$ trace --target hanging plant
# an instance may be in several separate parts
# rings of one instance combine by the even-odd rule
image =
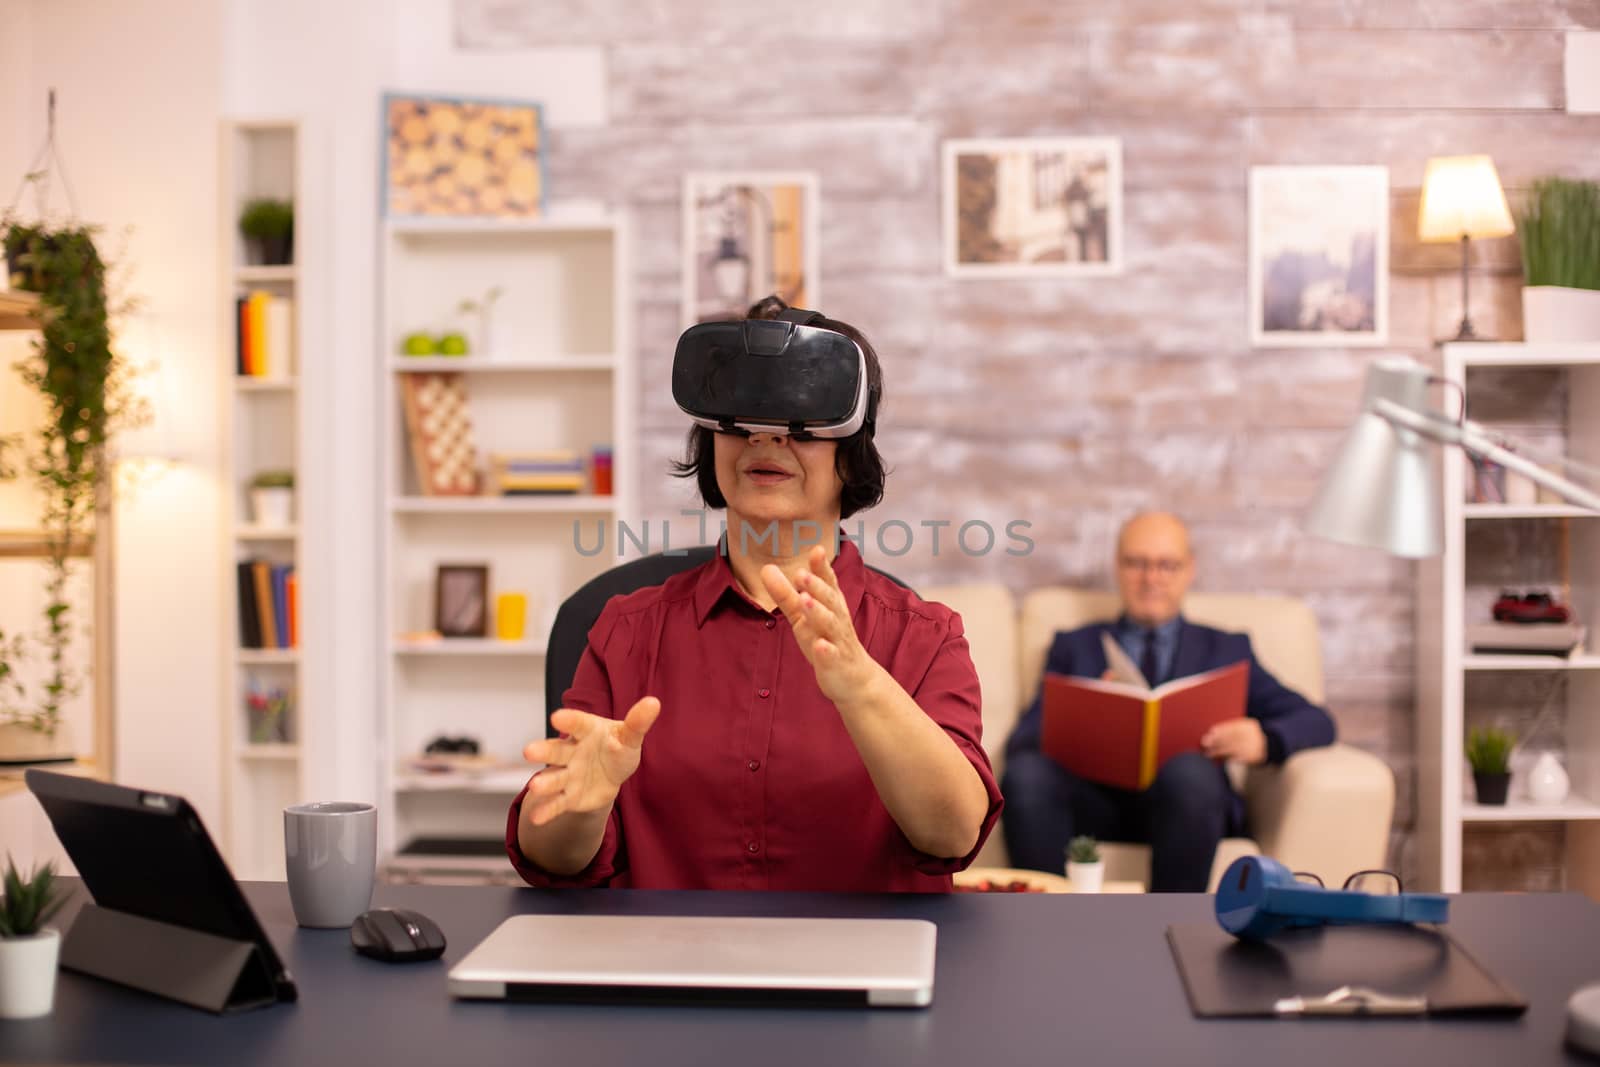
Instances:
[[[46,401],[45,423],[23,444],[20,465],[32,478],[42,497],[42,524],[47,548],[45,626],[41,641],[48,672],[35,706],[0,710],[0,722],[15,722],[52,737],[59,727],[63,704],[79,690],[82,682],[67,661],[74,619],[67,591],[71,560],[92,535],[95,513],[109,475],[107,444],[127,409],[124,370],[111,348],[105,266],[97,249],[92,228],[74,224],[60,227],[12,222],[4,228],[3,244],[12,286],[39,294],[41,329],[31,356],[18,367],[23,381]]]

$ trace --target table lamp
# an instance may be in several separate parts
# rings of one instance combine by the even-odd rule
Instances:
[[[1419,221],[1419,239],[1424,242],[1460,241],[1463,317],[1455,341],[1478,340],[1470,320],[1468,297],[1468,266],[1470,239],[1507,236],[1516,231],[1492,159],[1486,155],[1435,157],[1428,161],[1424,180]]]
[[[1457,446],[1470,456],[1495,462],[1557,493],[1574,504],[1600,513],[1600,495],[1514,452],[1511,442],[1479,425],[1429,407],[1425,393],[1430,385],[1449,382],[1412,359],[1396,356],[1377,359],[1368,370],[1361,410],[1324,478],[1304,524],[1308,532],[1342,543],[1381,549],[1399,557],[1420,558],[1442,551],[1441,492],[1431,448],[1434,443]]]

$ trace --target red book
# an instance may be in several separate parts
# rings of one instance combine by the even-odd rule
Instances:
[[[1219,669],[1167,682],[1153,690],[1140,684],[1049,674],[1044,675],[1041,746],[1045,754],[1079,777],[1122,789],[1142,790],[1148,787],[1161,767],[1176,754],[1200,750],[1200,738],[1216,723],[1245,716],[1250,665],[1242,661]]]

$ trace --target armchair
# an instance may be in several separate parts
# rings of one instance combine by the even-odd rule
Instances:
[[[1339,884],[1352,871],[1385,866],[1394,800],[1394,775],[1380,759],[1337,742],[1334,746],[1298,752],[1280,767],[1229,768],[1244,797],[1252,837],[1224,839],[1214,859],[1210,887],[1214,890],[1222,871],[1240,854],[1267,853],[1295,870],[1313,871],[1330,884]],[[924,598],[945,603],[962,615],[983,691],[984,743],[998,774],[1003,773],[1004,743],[1023,707],[1036,692],[1053,634],[1116,615],[1116,595],[1058,587],[1041,588],[1025,595],[1018,611],[1010,592],[1000,585],[955,585],[923,589]],[[1185,615],[1192,621],[1250,635],[1257,659],[1283,682],[1319,704],[1324,698],[1321,650],[1315,619],[1304,603],[1285,597],[1194,593],[1186,600]],[[1147,845],[1103,843],[1107,879],[1148,882],[1150,858]],[[1001,833],[994,832],[976,862],[977,866],[1008,867]]]

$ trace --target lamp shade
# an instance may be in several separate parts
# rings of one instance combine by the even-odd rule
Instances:
[[[1426,242],[1507,236],[1515,232],[1505,196],[1492,160],[1488,155],[1435,157],[1427,162],[1422,195],[1419,222],[1419,239]]]
[[[1441,495],[1431,442],[1414,431],[1396,426],[1375,410],[1380,398],[1417,412],[1425,412],[1425,394],[1430,372],[1413,360],[1397,357],[1376,361],[1368,371],[1362,408],[1325,476],[1304,524],[1308,532],[1339,542],[1378,549],[1409,559],[1435,555],[1442,549]]]

